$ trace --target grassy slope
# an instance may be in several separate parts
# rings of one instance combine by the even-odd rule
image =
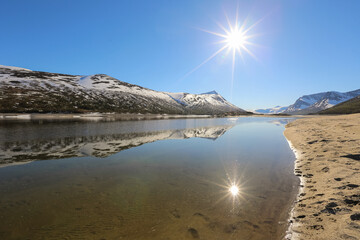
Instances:
[[[345,114],[360,113],[360,96],[359,96],[342,103],[341,103],[330,108],[319,112],[319,114]]]

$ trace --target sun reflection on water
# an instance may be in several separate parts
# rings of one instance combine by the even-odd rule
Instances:
[[[229,191],[232,195],[233,196],[235,197],[236,196],[239,194],[239,189],[236,185],[232,185],[229,189]]]
[[[227,160],[220,158],[223,169],[219,175],[215,178],[200,178],[199,180],[218,187],[217,190],[213,191],[211,195],[214,201],[212,203],[213,206],[220,204],[221,206],[226,208],[232,213],[238,214],[249,201],[254,197],[248,192],[251,188],[249,185],[250,177],[246,175],[247,170],[247,166],[242,165],[241,168],[238,160]]]

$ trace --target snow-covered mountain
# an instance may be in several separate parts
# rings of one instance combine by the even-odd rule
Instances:
[[[205,139],[215,140],[224,134],[227,130],[231,129],[234,125],[219,125],[221,126],[200,127],[194,128],[169,130],[150,132],[136,132],[116,134],[99,134],[92,136],[79,136],[56,138],[60,134],[52,134],[55,138],[51,139],[40,139],[22,140],[0,142],[0,167],[4,164],[12,164],[22,162],[27,162],[40,159],[44,160],[49,159],[59,159],[73,157],[95,156],[96,157],[106,157],[126,149],[137,147],[144,144],[167,139],[207,138]]]
[[[255,113],[266,114],[277,114],[282,113],[289,107],[276,106],[272,108],[262,109],[257,109],[254,111]]]
[[[277,114],[281,113],[286,114],[303,114],[316,113],[325,109],[330,108],[338,104],[349,100],[360,95],[360,89],[357,90],[343,93],[334,91],[325,92],[308,95],[305,95],[297,99],[294,104],[290,105],[291,106],[285,107],[277,106],[273,108],[261,109],[257,109],[253,112],[264,114]]]
[[[88,76],[60,74],[54,73],[34,71],[22,68],[4,66],[0,65],[0,112],[90,112],[88,111],[109,112],[156,113],[181,114],[245,114],[246,112],[230,103],[215,91],[203,94],[173,93],[161,92],[153,90],[121,81],[104,74],[99,74]]]
[[[360,95],[360,89],[357,90],[343,93],[334,91],[325,92],[308,95],[305,95],[296,100],[294,104],[290,105],[283,113],[292,114],[304,114],[315,113],[351,99],[355,97]]]
[[[236,106],[230,103],[215,91],[205,93],[201,94],[179,93],[166,93],[177,102],[184,106],[186,110],[195,111],[201,114],[206,114],[207,111],[209,111],[207,106],[211,106],[212,109],[216,111],[224,111],[230,112],[237,108]]]
[[[320,111],[319,114],[347,114],[360,113],[360,95],[347,101],[341,103],[330,108]]]

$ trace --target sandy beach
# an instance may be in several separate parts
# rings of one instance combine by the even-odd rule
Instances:
[[[352,239],[350,240],[360,239],[360,128],[360,114],[351,114],[353,115],[331,116],[315,116],[311,118],[299,119],[287,125],[284,133],[290,144],[294,149],[297,158],[295,166],[295,174],[300,177],[301,181],[300,191],[292,213],[289,239]]]

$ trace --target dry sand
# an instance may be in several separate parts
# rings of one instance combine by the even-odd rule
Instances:
[[[299,119],[291,123],[286,126],[285,135],[294,149],[297,157],[295,168],[295,172],[301,179],[300,191],[292,213],[290,231],[293,234],[288,238],[295,239],[313,240],[320,239],[346,239],[351,240],[360,239],[360,134],[360,114],[351,114],[353,115],[331,116],[315,116],[311,118]]]

